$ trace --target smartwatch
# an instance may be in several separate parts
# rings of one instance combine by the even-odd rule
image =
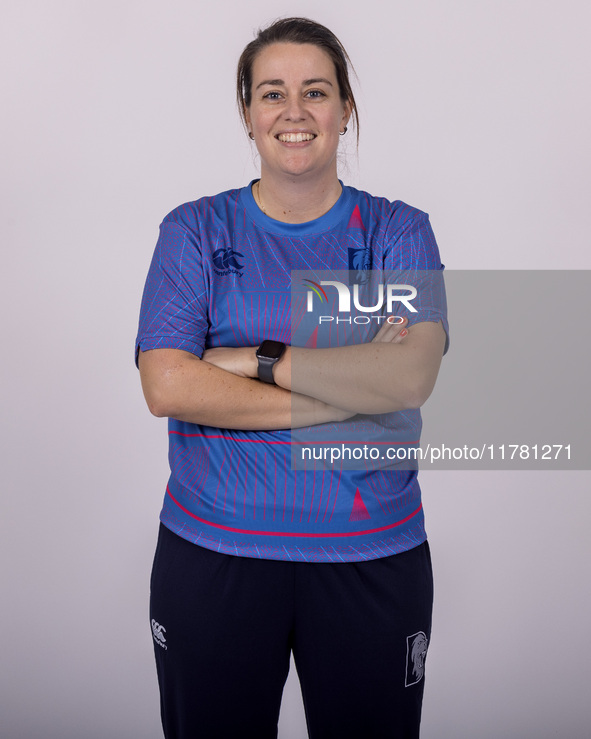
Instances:
[[[262,381],[266,382],[270,384],[275,384],[273,373],[273,366],[277,363],[284,353],[286,349],[286,344],[282,342],[271,340],[264,340],[258,348],[256,352],[256,356],[258,361],[258,378]]]

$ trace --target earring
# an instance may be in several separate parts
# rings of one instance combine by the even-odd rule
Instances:
[[[343,131],[338,133],[342,136],[346,134],[348,129],[347,126],[345,126]]]
[[[253,135],[252,131],[249,131],[248,134],[249,138],[254,141],[255,139],[254,135]]]

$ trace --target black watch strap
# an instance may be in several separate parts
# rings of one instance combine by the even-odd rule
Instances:
[[[260,380],[271,384],[275,384],[273,373],[273,368],[282,356],[287,346],[282,342],[270,340],[264,340],[257,350],[256,354],[258,362],[258,376]]]

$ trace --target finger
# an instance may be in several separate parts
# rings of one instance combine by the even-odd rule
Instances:
[[[397,339],[408,323],[407,319],[399,316],[394,316],[391,320],[385,321],[376,336],[374,340],[375,341],[386,343],[391,343]]]
[[[405,328],[403,328],[398,334],[391,342],[392,343],[397,344],[402,342],[404,338],[408,335],[409,331]]]
[[[386,336],[390,336],[391,337],[397,334],[405,323],[406,319],[400,316],[391,315],[386,317],[382,323],[379,331],[377,335],[381,339]]]
[[[398,316],[388,316],[383,322],[377,334],[373,339],[374,342],[391,342],[395,339],[406,324],[408,320],[404,317]]]

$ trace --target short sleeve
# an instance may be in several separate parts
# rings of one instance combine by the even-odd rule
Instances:
[[[414,213],[406,222],[394,229],[390,236],[388,247],[384,256],[384,270],[396,272],[396,282],[410,285],[416,289],[418,295],[411,301],[401,302],[398,313],[407,317],[410,325],[422,322],[441,322],[446,334],[445,354],[449,346],[449,328],[447,316],[447,304],[443,274],[444,266],[441,261],[435,237],[427,213],[413,209]],[[411,304],[414,310],[407,308]]]
[[[198,239],[186,229],[173,222],[164,221],[160,228],[160,234],[148,274],[143,294],[135,352],[136,364],[139,352],[157,348],[176,348],[201,356],[204,348],[208,325],[207,312],[207,287]]]

